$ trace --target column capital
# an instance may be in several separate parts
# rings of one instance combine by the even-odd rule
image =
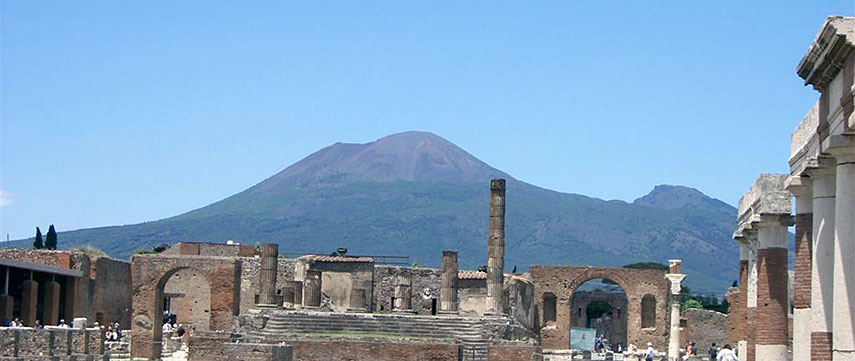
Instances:
[[[791,176],[786,179],[785,185],[786,189],[796,197],[809,196],[812,192],[812,179],[808,177],[804,176]]]
[[[771,227],[788,227],[794,225],[793,215],[789,214],[762,214],[751,221],[752,229],[757,229]]]
[[[679,295],[681,290],[681,283],[683,279],[687,276],[684,274],[677,274],[669,273],[664,276],[671,282],[671,295]]]
[[[820,177],[834,176],[836,173],[836,162],[835,158],[828,156],[823,156],[811,159],[803,173],[814,179]]]
[[[855,162],[855,136],[847,135],[834,135],[829,138],[829,144],[827,150],[827,152],[833,155],[837,160],[838,164]]]

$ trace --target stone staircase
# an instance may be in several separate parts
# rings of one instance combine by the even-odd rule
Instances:
[[[338,337],[362,339],[394,339],[408,341],[452,342],[460,344],[462,361],[486,361],[490,342],[481,320],[452,316],[426,316],[383,314],[313,312],[309,311],[277,311],[270,314],[263,329],[253,335],[272,341],[289,337]]]

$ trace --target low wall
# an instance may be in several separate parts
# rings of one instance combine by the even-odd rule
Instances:
[[[65,356],[83,358],[87,355],[101,356],[105,354],[104,338],[102,332],[96,328],[82,330],[78,329],[51,328],[45,329],[19,328],[0,328],[0,360],[15,359],[35,360],[44,357],[54,356],[59,357]]]
[[[535,346],[520,346],[502,345],[498,344],[489,346],[488,359],[490,361],[542,361],[542,348]]]
[[[361,361],[437,361],[458,360],[459,354],[459,348],[457,344],[441,343],[406,343],[402,342],[396,343],[377,341],[305,340],[296,340],[285,342],[293,348],[293,361],[338,360]]]
[[[188,354],[188,361],[292,361],[293,358],[291,346],[285,345],[264,344],[254,343],[232,343],[229,335],[225,334],[208,334],[203,336],[190,338]]]

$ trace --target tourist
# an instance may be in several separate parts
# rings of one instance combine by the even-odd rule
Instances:
[[[163,324],[162,328],[162,332],[165,334],[171,333],[172,329],[172,325],[169,323],[167,322]]]
[[[693,341],[692,340],[690,347],[691,345],[691,350],[692,356],[696,356],[698,353],[697,347],[695,342]]]
[[[730,345],[729,344],[725,344],[723,348],[719,351],[715,360],[718,361],[738,361],[738,357],[736,355],[732,350]]]
[[[179,324],[176,332],[178,337],[183,337],[186,331],[183,327],[183,325]]]
[[[40,320],[37,319],[35,322],[35,325],[33,327],[36,329],[43,329],[43,325],[41,324]]]
[[[717,357],[719,350],[716,344],[717,343],[712,343],[708,353],[710,357],[708,358],[712,361],[717,359]]]
[[[682,360],[687,360],[692,356],[694,355],[692,351],[691,343],[690,342],[686,342],[685,347],[685,353],[682,358]]]
[[[118,322],[114,322],[113,326],[115,335],[117,341],[121,339],[122,335],[119,323]]]
[[[104,333],[106,342],[107,341],[112,341],[112,326],[109,327],[109,329],[108,327]],[[103,326],[101,328],[103,331]]]
[[[70,328],[70,326],[66,323],[64,319],[60,319],[60,320],[57,326],[61,328]]]
[[[645,359],[643,360],[648,361],[653,361],[655,356],[655,349],[653,348],[653,344],[650,342],[647,343],[647,348],[644,355]]]

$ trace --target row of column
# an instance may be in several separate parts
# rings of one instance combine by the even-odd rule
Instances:
[[[746,361],[762,360],[777,361],[787,361],[788,329],[788,309],[789,305],[788,290],[788,230],[791,220],[790,214],[764,214],[751,223],[751,228],[743,230],[741,237],[735,237],[740,244],[740,303],[743,308],[742,312],[737,313],[738,317],[744,317],[740,321],[740,337],[738,348],[741,360]]]
[[[796,229],[797,237],[794,294],[794,326],[793,347],[794,359],[849,361],[855,360],[855,206],[855,137],[846,135],[829,136],[829,147],[825,150],[832,156],[820,158],[811,168],[789,179],[790,190],[796,198]]]
[[[21,285],[22,289],[21,296],[21,321],[27,326],[34,326],[37,319],[37,308],[39,297],[39,283],[33,279],[23,280]],[[43,318],[40,323],[43,325],[57,325],[59,321],[60,297],[60,284],[55,281],[48,281],[43,286],[44,293],[43,302]],[[3,277],[5,278],[2,293],[0,293],[0,319],[10,320],[14,318],[13,312],[15,300],[9,293],[9,278],[10,268],[6,267]],[[67,304],[66,309],[71,310]]]

